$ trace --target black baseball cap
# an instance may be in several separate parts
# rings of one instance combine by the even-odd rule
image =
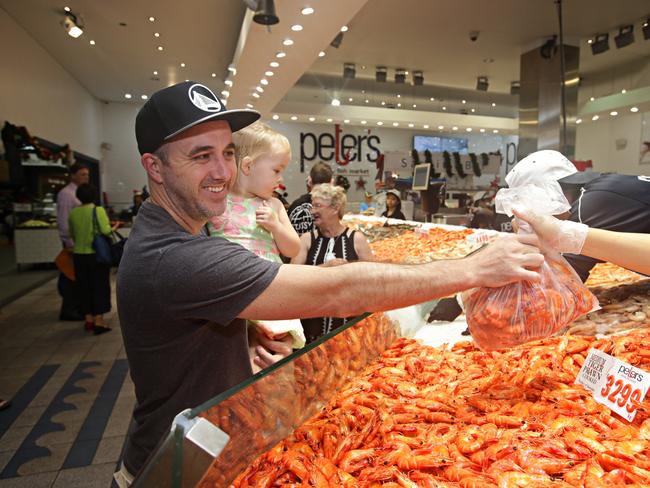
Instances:
[[[224,120],[228,122],[233,132],[237,131],[251,124],[259,119],[260,115],[257,111],[246,109],[227,110],[222,101],[206,86],[193,81],[186,81],[163,89],[154,93],[137,114],[135,128],[138,149],[141,154],[154,152],[168,140],[186,130],[201,123],[216,120]]]

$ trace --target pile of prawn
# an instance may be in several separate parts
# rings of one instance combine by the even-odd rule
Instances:
[[[650,399],[639,402],[635,420],[630,424],[593,400],[591,393],[573,382],[590,348],[597,348],[650,372],[650,351],[642,345],[650,343],[650,330],[633,331],[624,336],[605,338],[571,336],[553,337],[501,351],[482,352],[469,342],[437,348],[427,347],[409,339],[399,339],[373,363],[338,392],[327,406],[253,463],[230,485],[234,488],[254,487],[453,487],[476,488],[489,487],[650,486]]]

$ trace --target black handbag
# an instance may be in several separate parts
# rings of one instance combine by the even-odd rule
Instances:
[[[102,234],[99,230],[96,211],[96,206],[93,209],[93,227],[94,235],[92,243],[92,247],[95,251],[95,255],[97,263],[117,267],[121,259],[126,241],[126,239],[117,232],[113,230],[109,236]]]

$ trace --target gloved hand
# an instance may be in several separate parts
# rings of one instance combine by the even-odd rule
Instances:
[[[543,243],[548,245],[560,253],[565,253],[580,254],[587,236],[589,229],[587,225],[572,221],[560,220],[552,216],[545,216],[539,215],[528,209],[518,208],[513,208],[514,215],[523,221],[528,223]]]

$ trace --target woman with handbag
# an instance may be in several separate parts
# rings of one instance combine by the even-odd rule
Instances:
[[[81,310],[85,317],[85,329],[98,335],[112,330],[104,324],[103,314],[111,310],[110,265],[99,262],[93,244],[94,240],[103,236],[110,236],[113,230],[110,225],[108,217],[104,208],[94,204],[98,197],[97,189],[91,184],[81,184],[76,191],[76,195],[82,204],[72,209],[69,215],[69,225],[70,235],[74,242],[73,255],[75,273],[81,296]]]

